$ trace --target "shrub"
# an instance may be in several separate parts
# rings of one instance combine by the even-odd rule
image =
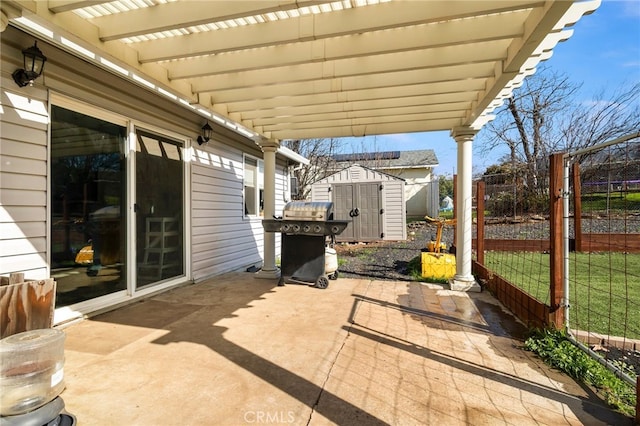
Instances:
[[[544,329],[542,330],[534,330],[531,335],[525,342],[525,348],[535,353],[546,363],[564,372],[576,380],[591,386],[601,393],[608,405],[626,415],[633,416],[635,411],[636,397],[634,387],[625,382],[604,366],[572,343],[562,331]]]

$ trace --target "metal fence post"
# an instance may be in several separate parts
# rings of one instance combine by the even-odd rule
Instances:
[[[563,275],[563,259],[564,255],[563,244],[563,153],[557,153],[550,156],[549,195],[550,193],[550,215],[549,219],[550,225],[550,315],[549,322],[557,329],[563,329],[565,321]]]
[[[485,262],[484,224],[485,216],[484,218],[485,202],[485,181],[477,181],[476,200],[476,217],[477,221],[476,226],[476,241],[477,239],[476,248],[477,252],[476,257],[479,264],[484,266]]]
[[[580,252],[583,250],[582,245],[582,208],[581,193],[580,170],[580,166],[577,162],[572,165],[572,179],[574,207],[574,230],[575,246],[574,248],[575,252]]]
[[[640,376],[636,376],[636,414],[635,418],[636,424],[640,424],[640,397],[639,399],[640,393]]]

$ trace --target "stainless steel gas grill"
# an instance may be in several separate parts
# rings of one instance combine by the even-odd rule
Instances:
[[[282,285],[286,282],[306,284],[313,284],[318,288],[327,288],[329,283],[328,278],[336,279],[338,275],[335,251],[328,249],[327,244],[333,245],[336,236],[345,230],[350,221],[346,220],[333,220],[333,202],[313,202],[293,201],[285,205],[282,218],[266,219],[262,222],[266,232],[280,232],[282,236],[281,265],[281,277],[278,284]],[[326,264],[333,265],[328,268]]]

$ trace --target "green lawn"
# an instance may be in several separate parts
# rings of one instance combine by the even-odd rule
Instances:
[[[601,193],[583,194],[581,198],[583,212],[596,211],[603,211],[607,210],[607,202],[609,210],[620,211],[635,211],[640,210],[640,192],[627,192],[613,191],[607,195],[606,193]]]
[[[624,336],[628,338],[640,339],[640,254],[606,253],[599,254],[579,253],[570,253],[569,283],[570,287],[569,297],[570,305],[569,321],[571,327],[609,335]],[[488,268],[516,285],[539,300],[549,304],[549,255],[541,253],[524,253],[486,252],[485,261]]]

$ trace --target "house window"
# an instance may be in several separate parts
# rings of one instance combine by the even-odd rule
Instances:
[[[264,163],[263,161],[253,157],[245,156],[244,161],[244,197],[245,215],[252,216],[263,216],[264,200]]]
[[[290,179],[290,195],[293,199],[299,195],[299,191],[298,178],[295,176],[291,176]]]

